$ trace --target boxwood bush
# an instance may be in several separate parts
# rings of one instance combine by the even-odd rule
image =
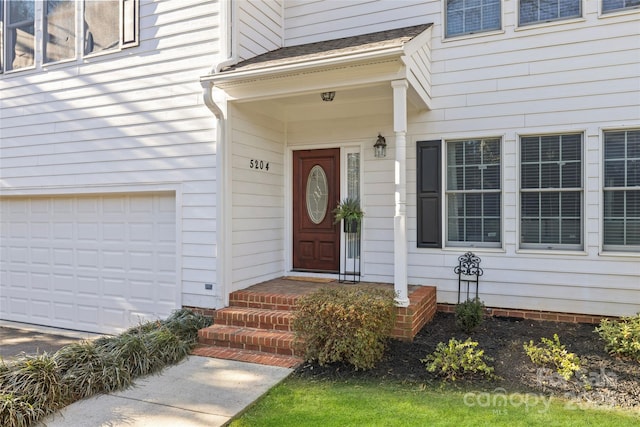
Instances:
[[[186,309],[175,311],[167,320],[147,322],[130,329],[117,336],[105,336],[92,341],[73,343],[62,348],[54,354],[23,355],[8,363],[0,360],[0,427],[25,427],[34,424],[43,417],[77,400],[97,394],[111,392],[129,387],[135,377],[160,371],[169,364],[176,363],[186,356],[197,341],[197,331],[211,324],[211,319]]]
[[[371,369],[382,359],[387,341],[394,326],[396,313],[394,300],[395,294],[392,290],[355,287],[331,288],[327,287],[303,297],[297,301],[293,324],[298,348],[302,350],[307,361],[316,361],[321,365],[344,361],[357,369]]]

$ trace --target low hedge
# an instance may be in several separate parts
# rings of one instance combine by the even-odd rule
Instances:
[[[168,365],[176,363],[186,357],[197,341],[197,331],[211,324],[211,319],[186,309],[175,311],[167,320],[147,322],[130,329],[117,336],[102,337],[95,340],[75,343],[63,347],[54,354],[22,355],[10,363],[0,362],[0,427],[26,427],[35,423],[45,416],[77,400],[94,395],[128,388],[136,377],[160,371]]]
[[[394,292],[389,290],[353,287],[344,287],[340,288],[323,288],[298,300],[296,306],[293,324],[297,346],[304,354],[305,360],[316,361],[321,365],[337,362],[345,362],[358,369],[371,369],[382,359],[386,343],[394,327],[396,314],[394,296]]]

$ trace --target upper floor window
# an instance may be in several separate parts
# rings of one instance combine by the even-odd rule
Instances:
[[[488,31],[493,30],[499,30],[501,27],[501,4],[500,0],[447,0],[446,5],[446,36],[449,37]]]
[[[624,131],[610,131],[604,133],[604,198],[603,202],[604,210],[603,242],[605,250],[627,250],[640,251],[640,129]]]
[[[583,217],[582,154],[582,134],[566,134],[562,135],[528,136],[521,138],[521,177],[520,202],[521,216],[520,220],[521,248],[581,250],[583,247],[582,241]]]
[[[138,45],[138,0],[0,0],[0,72],[37,67],[42,65],[76,58],[80,55],[86,55]],[[82,51],[77,52],[77,45]]]
[[[519,26],[545,22],[580,17],[581,15],[581,0],[520,0],[519,7]]]
[[[604,13],[618,11],[618,10],[635,8],[640,7],[640,0],[603,0],[602,9]]]
[[[500,139],[479,139],[447,142],[446,204],[447,208],[447,246],[473,246],[496,247],[500,246],[501,238],[501,172]]]

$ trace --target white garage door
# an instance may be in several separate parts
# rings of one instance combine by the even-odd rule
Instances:
[[[118,195],[65,197],[4,198],[0,200],[1,229],[0,234],[0,319],[94,332],[116,333],[141,321],[165,317],[179,306],[179,293],[176,274],[175,197],[172,193],[171,194]]]

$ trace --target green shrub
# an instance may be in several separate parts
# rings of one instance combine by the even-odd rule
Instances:
[[[44,412],[39,408],[28,402],[24,397],[10,393],[0,393],[0,426],[7,427],[28,427],[44,416]]]
[[[102,348],[113,355],[122,362],[125,368],[133,378],[146,375],[160,370],[164,366],[161,360],[157,355],[150,352],[145,339],[145,334],[132,333],[134,334],[124,333],[119,335],[113,340],[108,341]]]
[[[573,353],[568,352],[565,347],[560,342],[558,335],[554,333],[553,340],[546,338],[541,338],[541,345],[535,345],[532,339],[528,344],[523,345],[525,352],[529,357],[533,363],[543,366],[553,366],[558,374],[569,380],[574,374],[580,370],[580,359]]]
[[[481,300],[477,298],[469,299],[462,303],[456,305],[455,312],[455,322],[457,327],[465,333],[469,333],[482,323],[483,319],[485,306]]]
[[[132,378],[121,359],[117,358],[115,354],[107,351],[91,342],[74,343],[61,348],[54,356],[62,375],[62,381],[66,385],[73,400],[79,400],[99,393],[108,392],[124,389],[131,385]]]
[[[484,350],[480,349],[476,350],[479,344],[469,338],[463,342],[451,338],[448,343],[439,342],[434,352],[421,361],[427,365],[427,371],[434,372],[448,380],[455,381],[458,376],[471,376],[478,375],[490,378],[498,378],[493,374],[494,368],[487,365],[487,362],[493,362],[492,358],[484,355]]]
[[[603,319],[595,330],[605,342],[605,349],[610,353],[618,356],[630,358],[640,362],[640,312],[632,317],[624,317],[618,320],[613,320]]]
[[[344,288],[323,288],[298,300],[293,323],[298,348],[302,349],[307,360],[317,360],[320,365],[336,362],[345,362],[359,369],[372,369],[383,356],[386,342],[394,326],[396,311],[393,291],[380,289],[342,287]]]
[[[43,414],[49,414],[69,403],[69,396],[67,386],[62,382],[59,369],[55,360],[51,355],[46,352],[38,355],[24,355],[10,364],[7,371],[2,372],[0,380],[2,387],[1,393],[8,397],[12,402],[10,407],[16,410],[20,408],[27,409],[29,404]]]

